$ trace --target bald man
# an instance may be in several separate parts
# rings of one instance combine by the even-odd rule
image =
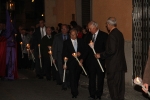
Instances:
[[[84,54],[86,54],[85,58],[87,58],[86,60],[88,67],[87,65],[89,72],[89,93],[90,95],[89,100],[93,100],[99,98],[97,99],[101,99],[101,95],[103,94],[103,89],[104,79],[105,73],[103,72],[102,71],[97,61],[91,48],[87,45],[86,53]],[[96,53],[100,53],[105,51],[105,46],[108,35],[108,34],[102,31],[98,28],[98,24],[96,22],[92,21],[88,23],[88,28],[90,33],[92,33],[87,36],[88,43],[90,43],[90,41],[93,41],[94,45],[94,50],[95,48]],[[105,63],[105,60],[101,59],[99,59],[104,70]],[[97,83],[96,81],[97,79]],[[97,89],[96,87],[97,85]]]
[[[124,38],[122,33],[116,28],[117,24],[117,22],[115,18],[113,17],[109,17],[106,23],[107,28],[109,32],[109,34],[106,46],[106,51],[102,53],[98,54],[95,55],[96,58],[99,58],[106,59],[106,65],[107,81],[110,95],[112,100],[124,100],[125,88],[125,73],[127,70],[126,62],[125,58],[124,47]]]

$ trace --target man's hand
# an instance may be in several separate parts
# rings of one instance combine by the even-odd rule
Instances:
[[[100,53],[96,53],[95,56],[95,58],[99,59],[100,57]]]
[[[55,59],[53,59],[53,63],[55,64]]]
[[[63,65],[63,69],[66,70],[67,68],[67,66]]]
[[[79,65],[82,66],[83,66],[83,59],[80,59],[80,61]]]
[[[82,54],[80,52],[77,52],[77,57],[78,57]]]
[[[143,85],[146,89],[145,91],[143,87],[142,90],[146,93],[148,93],[148,89],[149,85],[146,83],[143,84]]]

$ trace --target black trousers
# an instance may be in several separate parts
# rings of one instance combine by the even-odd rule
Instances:
[[[46,76],[47,79],[51,80],[51,73],[52,65],[51,67],[50,57],[43,57],[43,68],[42,66],[43,70],[43,75]]]
[[[82,70],[77,61],[75,60],[73,61],[68,65],[69,67],[70,81],[71,91],[72,95],[77,96],[78,94],[78,87],[80,75]]]
[[[125,72],[121,71],[123,72],[121,72],[107,73],[107,81],[110,95],[112,100],[124,100],[125,88]]]
[[[90,62],[89,69],[89,92],[91,97],[95,98],[95,96],[100,97],[101,97],[101,96],[103,93],[103,89],[104,81],[105,73],[101,71],[101,69],[96,59],[95,62],[94,60],[91,64]]]

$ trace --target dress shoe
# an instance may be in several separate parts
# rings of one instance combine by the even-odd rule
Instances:
[[[38,79],[43,79],[43,77],[41,76],[39,76]]]
[[[92,96],[88,97],[88,100],[96,100],[95,97],[90,97]]]
[[[76,98],[78,97],[73,95],[72,98]]]

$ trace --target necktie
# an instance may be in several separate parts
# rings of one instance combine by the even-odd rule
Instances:
[[[76,53],[77,51],[77,43],[74,39],[74,47]]]
[[[95,42],[95,34],[93,34],[92,41],[93,42]]]
[[[44,35],[43,28],[42,29],[41,37],[42,39]]]
[[[68,39],[67,38],[66,35],[63,35],[63,39],[64,41]]]

